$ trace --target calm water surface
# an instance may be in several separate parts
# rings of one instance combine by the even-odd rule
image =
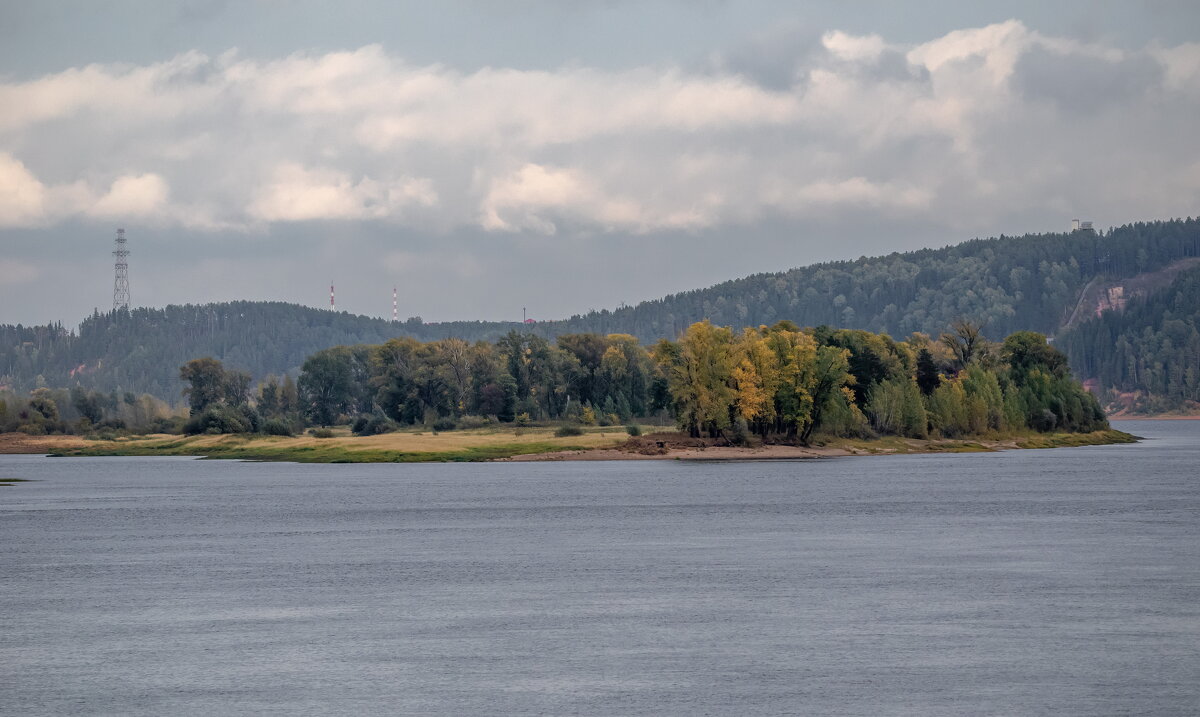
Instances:
[[[1138,445],[979,454],[717,464],[675,462],[425,465],[293,465],[149,458],[63,459],[0,455],[0,476],[34,480],[0,489],[0,714],[475,714],[1194,715],[1200,713],[1200,422],[1128,422],[1118,426],[1152,439]]]

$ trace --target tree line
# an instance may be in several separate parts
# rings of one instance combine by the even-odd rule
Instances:
[[[646,348],[630,335],[571,334],[551,342],[536,335],[513,331],[494,343],[444,339],[428,342],[399,337],[377,345],[338,346],[309,355],[294,386],[270,376],[251,396],[248,377],[211,358],[191,360],[180,369],[190,407],[187,432],[291,432],[303,426],[351,425],[358,434],[380,433],[415,424],[443,430],[497,423],[553,422],[619,424],[653,416],[668,417],[691,435],[724,438],[736,444],[756,440],[808,443],[819,433],[847,436],[953,437],[1035,431],[1085,432],[1108,427],[1097,401],[1071,377],[1066,357],[1036,332],[1016,332],[998,344],[986,340],[979,324],[961,320],[935,340],[921,333],[904,342],[863,330],[822,328],[802,329],[787,321],[738,331],[705,321],[693,324],[676,340],[663,339]]]

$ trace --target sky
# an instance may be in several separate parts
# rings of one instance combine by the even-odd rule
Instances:
[[[0,323],[76,323],[95,309],[112,309],[113,237],[120,226],[129,238],[130,294],[135,307],[255,298],[327,307],[329,283],[337,285],[338,310],[389,318],[395,286],[401,319],[548,319],[633,303],[758,272],[955,243],[976,237],[1066,230],[1075,217],[1101,226],[1200,214],[1200,4],[1192,2],[840,2],[549,0],[344,1],[0,2]]]

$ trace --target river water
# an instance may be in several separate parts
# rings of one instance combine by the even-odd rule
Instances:
[[[61,459],[0,455],[0,477],[31,479],[0,490],[0,714],[69,714],[596,714],[1063,715],[1200,713],[1200,421],[1118,423],[1149,440],[1137,445],[976,454],[900,456],[781,462],[651,462],[409,465],[307,465],[158,458]]]

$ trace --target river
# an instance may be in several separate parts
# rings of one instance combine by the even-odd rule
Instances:
[[[0,489],[0,713],[150,715],[588,714],[1069,715],[1123,714],[1192,715],[1200,713],[1200,421],[1115,423],[1149,440],[1130,445],[970,454],[890,456],[784,462],[693,463],[672,461],[497,464],[315,465],[158,458],[59,458],[0,455],[0,477],[29,479]]]

